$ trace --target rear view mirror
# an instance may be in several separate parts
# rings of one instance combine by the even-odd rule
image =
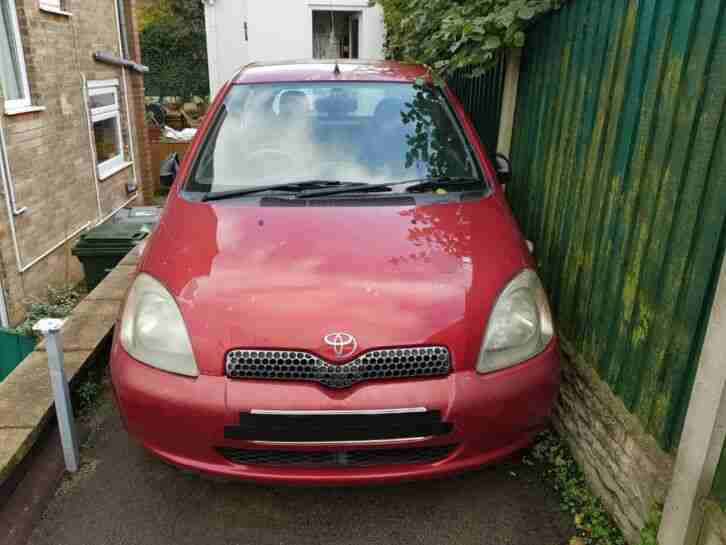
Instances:
[[[495,156],[495,168],[499,182],[502,184],[508,184],[511,180],[511,163],[508,157],[501,153],[497,153]]]

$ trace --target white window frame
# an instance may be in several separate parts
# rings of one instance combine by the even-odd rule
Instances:
[[[46,10],[57,11],[62,11],[63,5],[62,0],[39,0],[39,5],[40,9]]]
[[[39,0],[39,9],[42,11],[58,15],[61,15],[69,17],[73,15],[64,9],[68,3],[67,0]]]
[[[99,180],[105,179],[111,176],[129,164],[125,161],[121,117],[121,110],[119,102],[119,80],[116,79],[112,80],[107,80],[89,81],[87,85],[88,89],[89,111],[91,123],[91,132],[93,139],[94,156],[97,160],[97,151],[95,148],[95,135],[93,125],[97,122],[103,121],[109,119],[116,119],[117,135],[117,154],[109,159],[100,163],[96,162],[96,166]],[[113,94],[114,98],[114,104],[107,106],[103,106],[92,108],[90,103],[91,97],[105,94]]]
[[[13,37],[18,55],[18,61],[21,80],[21,84],[24,97],[19,99],[5,99],[5,110],[10,113],[14,110],[26,109],[30,107],[32,99],[30,92],[29,84],[23,46],[21,38],[16,8],[14,0],[0,0],[7,3],[9,7],[8,13],[11,20]]]

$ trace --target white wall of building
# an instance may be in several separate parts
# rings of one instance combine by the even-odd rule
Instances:
[[[313,54],[313,10],[340,10],[360,13],[359,57],[363,59],[384,59],[383,44],[384,40],[383,9],[367,0],[205,0],[205,8],[210,80],[212,95],[242,66],[252,61],[274,61],[311,58]],[[244,22],[248,25],[248,42],[244,41]]]
[[[209,73],[211,93],[213,96],[225,82],[232,77],[242,64],[246,64],[249,57],[249,42],[245,41],[244,24],[248,17],[247,12],[247,0],[206,0],[205,5],[205,20]]]

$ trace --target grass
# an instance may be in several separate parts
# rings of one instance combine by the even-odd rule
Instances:
[[[541,435],[532,449],[523,459],[524,463],[530,465],[541,464],[544,468],[544,478],[558,493],[562,509],[572,515],[577,534],[570,541],[570,545],[626,545],[627,543],[621,531],[603,505],[601,500],[592,493],[581,470],[567,447],[554,431],[547,431]],[[657,545],[657,534],[660,518],[661,506],[654,506],[650,520],[641,533],[640,545]]]

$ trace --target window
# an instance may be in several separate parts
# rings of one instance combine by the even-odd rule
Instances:
[[[61,11],[63,7],[63,2],[60,0],[40,0],[40,5],[41,9],[48,9],[52,10]]]
[[[39,0],[39,6],[40,10],[52,13],[58,15],[70,16],[71,14],[66,11],[68,4],[68,0]]]
[[[0,79],[5,100],[5,107],[8,111],[29,107],[31,100],[23,52],[14,0],[0,0],[0,17],[1,21],[0,36]]]
[[[189,192],[213,192],[308,180],[386,183],[432,177],[458,177],[482,179],[476,159],[445,97],[435,86],[404,83],[361,82],[294,82],[236,85],[231,88],[198,157],[185,190]]]
[[[118,97],[118,80],[108,80],[106,81],[92,81],[88,83],[88,98],[98,173],[99,179],[104,179],[110,176],[125,166],[121,125],[121,118]]]

